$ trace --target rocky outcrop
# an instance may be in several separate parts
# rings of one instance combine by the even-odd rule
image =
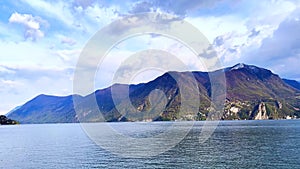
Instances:
[[[263,102],[258,105],[257,113],[254,119],[257,120],[266,120],[270,118],[268,117],[265,103],[264,104]]]

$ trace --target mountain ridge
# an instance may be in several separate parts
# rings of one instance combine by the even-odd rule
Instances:
[[[108,88],[100,89],[86,96],[72,95],[63,97],[59,97],[46,95],[40,95],[29,101],[14,111],[9,113],[9,118],[15,119],[23,123],[56,123],[73,122],[126,121],[140,121],[185,120],[205,120],[208,116],[211,100],[211,85],[209,75],[222,71],[225,73],[226,81],[221,85],[226,85],[227,95],[224,104],[224,110],[221,119],[226,120],[241,119],[280,119],[294,117],[300,117],[300,90],[287,83],[276,74],[272,73],[270,70],[240,63],[234,66],[212,72],[202,72],[198,71],[186,72],[168,72],[149,82],[135,85],[125,84],[114,84]],[[193,79],[186,74],[192,74],[194,79],[196,79],[199,91],[199,97],[201,102],[197,112],[188,112],[188,110],[182,110],[187,114],[180,114],[181,102],[181,94],[178,85],[172,76],[177,76],[183,78],[188,85]],[[156,89],[160,90],[166,97],[166,102],[158,103],[157,107],[164,107],[163,111],[154,109],[150,99],[151,92]],[[197,105],[197,101],[191,99],[188,104],[191,106]],[[124,101],[127,97],[128,93],[131,102],[132,106]],[[187,85],[185,90],[190,91],[192,96],[197,97]],[[77,104],[75,111],[73,101],[75,96]],[[97,107],[91,104],[96,97]],[[99,118],[99,110],[100,110],[104,118]],[[152,112],[152,113],[143,114],[142,112]],[[112,91],[118,94],[113,95]],[[126,94],[126,89],[130,90]]]

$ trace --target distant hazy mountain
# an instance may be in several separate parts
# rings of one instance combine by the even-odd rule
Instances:
[[[20,123],[56,123],[73,122],[77,122],[76,118],[76,114],[73,107],[73,97],[81,98],[81,96],[76,95],[63,97],[43,95],[39,95],[22,106],[8,114],[8,117],[12,119],[18,119]]]
[[[83,97],[77,95],[73,96],[61,97],[41,95],[37,97],[10,113],[8,117],[24,123],[46,123],[69,122],[75,122],[82,121],[87,122],[110,121],[173,120],[202,120],[206,118],[208,114],[210,105],[211,86],[209,77],[210,73],[217,73],[221,71],[225,72],[226,82],[220,83],[220,85],[226,85],[227,92],[222,119],[276,119],[300,117],[300,92],[294,84],[287,80],[283,80],[277,75],[266,69],[244,64],[236,64],[238,65],[214,72],[169,72],[145,84],[133,85],[116,84],[108,88],[99,90],[87,96]],[[185,80],[185,84],[192,82],[192,78],[197,80],[199,91],[200,105],[197,112],[189,112],[188,110],[180,110],[185,112],[184,114],[179,114],[181,103],[181,95],[177,84],[173,77],[177,76]],[[149,94],[156,89],[162,91],[166,97],[165,102],[159,101],[157,105],[153,106],[150,99]],[[196,93],[186,85],[184,90],[190,93],[190,98],[195,98]],[[189,100],[188,103],[191,107],[197,105],[198,100]],[[126,92],[129,88],[130,105],[125,101],[127,96]],[[73,105],[73,99],[76,99],[77,103],[76,112]],[[104,119],[99,118],[98,109],[103,114]],[[96,97],[97,107],[92,104],[95,97]],[[163,107],[162,110],[153,109],[153,107]],[[150,114],[139,113],[147,110]],[[112,98],[112,89],[116,93]],[[193,77],[187,75],[192,73]]]
[[[284,82],[293,87],[296,89],[300,90],[300,82],[299,82],[295,80],[283,79]]]

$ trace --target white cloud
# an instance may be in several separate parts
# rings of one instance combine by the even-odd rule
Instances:
[[[2,88],[10,87],[8,88],[13,88],[11,87],[15,88],[24,84],[21,83],[16,81],[10,80],[6,80],[0,79],[0,87],[2,91],[4,89]]]
[[[275,25],[277,28],[280,23],[281,22],[297,8],[297,1],[277,0],[273,0],[275,1],[260,1],[258,4],[256,1],[252,1],[251,3],[256,9],[252,11],[252,12],[249,16],[248,23],[247,21],[247,26],[250,28],[256,27],[258,25]]]
[[[299,9],[297,9],[292,13],[283,21],[282,21],[278,27],[271,36],[266,38],[262,40],[260,47],[245,53],[243,57],[248,61],[270,68],[286,78],[292,78],[299,79],[300,77],[299,71],[300,59],[300,46],[299,42],[300,36],[299,37],[300,21],[296,18],[300,18],[300,14]]]
[[[10,16],[9,21],[11,23],[17,23],[21,24],[25,27],[25,31],[24,35],[25,39],[29,39],[36,40],[36,39],[44,37],[44,33],[45,32],[41,31],[41,25],[46,25],[48,24],[47,21],[46,21],[39,17],[33,17],[32,15],[28,14],[20,14],[16,12]]]
[[[33,1],[29,0],[21,0],[24,2],[28,5],[39,11],[43,14],[45,14],[50,17],[54,18],[60,21],[66,25],[72,27],[75,19],[70,10],[70,2],[59,1],[53,2],[49,2],[41,0],[37,0]]]
[[[71,79],[73,76],[73,68],[46,68],[38,66],[5,66],[1,65],[0,68],[5,69],[10,71],[0,72],[1,75],[0,80],[0,102],[1,100],[0,109],[0,114],[6,113],[10,110],[19,105],[23,104],[30,99],[42,93],[46,94],[57,95],[68,95],[72,93],[72,83]]]
[[[245,62],[249,61],[248,57],[248,53],[259,48],[262,44],[264,39],[272,37],[274,32],[282,21],[286,19],[296,8],[296,4],[288,1],[264,1],[258,2],[243,1],[239,2],[242,7],[238,13],[233,12],[227,15],[198,17],[187,18],[187,20],[198,28],[208,39],[213,45],[224,65],[229,66],[239,62]],[[249,7],[246,10],[245,5]],[[242,11],[244,7],[246,11]]]
[[[76,12],[76,19],[75,24],[76,24],[78,28],[80,28],[86,33],[91,35],[94,34],[104,26],[109,24],[114,20],[119,18],[119,13],[117,12],[121,9],[118,6],[102,7],[98,4],[94,4],[96,5],[91,5],[84,8],[81,6],[74,7],[74,11]]]
[[[111,22],[114,19],[118,18],[118,16],[119,16],[117,12],[119,9],[117,6],[113,6],[105,8],[101,7],[97,4],[93,6],[90,6],[87,8],[85,10],[86,15],[90,18],[95,20],[95,21],[103,24],[107,24]]]
[[[184,18],[189,11],[200,10],[204,8],[212,8],[220,2],[222,1],[220,0],[211,0],[207,1],[193,0],[185,1],[187,0],[175,0],[177,1],[171,0],[153,0],[149,1],[142,1],[132,2],[131,10],[128,12],[136,14],[137,13],[141,13],[153,11],[163,11],[172,14],[177,15]]]
[[[215,17],[217,16],[213,16],[201,17],[203,16],[195,17],[190,17],[186,18],[186,21],[190,23],[194,26],[201,32],[202,32],[204,36],[208,39],[210,43],[213,43],[214,39],[218,36],[233,32],[241,33],[245,33],[247,30],[245,23],[246,22],[244,18],[239,18],[238,16],[230,15],[224,15],[226,16],[221,16]]]
[[[32,15],[24,14],[20,14],[16,12],[14,13],[13,13],[9,19],[9,22],[12,22],[24,24],[26,26],[31,29],[39,29],[40,27],[40,25],[38,21],[36,21],[36,20]]]
[[[58,50],[53,52],[62,59],[65,63],[65,64],[69,65],[73,65],[72,66],[76,64],[77,58],[79,57],[81,50],[79,49],[73,49],[67,50],[69,49],[66,49],[62,50]]]
[[[77,41],[69,37],[67,37],[63,36],[62,38],[61,36],[61,43],[63,44],[67,44],[71,46],[75,45],[77,42]]]
[[[73,31],[80,31],[79,33],[83,33],[89,36],[94,33],[102,27],[107,24],[111,22],[112,20],[117,18],[118,14],[119,7],[115,6],[103,7],[97,4],[92,5],[92,2],[88,3],[84,8],[82,6],[74,5],[72,2],[60,0],[50,2],[41,0],[37,0],[33,1],[29,0],[21,0],[25,3],[41,13],[46,16],[56,21],[60,21],[61,28],[66,29],[70,29]]]
[[[53,55],[51,55],[51,51],[47,48],[45,44],[41,43],[36,43],[29,41],[16,42],[12,42],[0,41],[0,47],[1,55],[5,57],[0,57],[0,63],[3,65],[7,65],[7,66],[11,65],[13,66],[17,65],[28,66],[33,66],[37,65],[45,67],[62,66],[63,66],[58,57],[53,57]]]
[[[11,70],[10,70],[6,67],[0,65],[0,75],[3,74],[11,74],[15,72]]]

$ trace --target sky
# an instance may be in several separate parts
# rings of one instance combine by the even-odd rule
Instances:
[[[1,13],[0,21],[0,114],[4,114],[40,94],[45,94],[62,96],[72,94],[74,74],[78,60],[82,51],[91,38],[100,30],[111,23],[124,17],[149,12],[163,13],[175,16],[193,25],[205,36],[216,52],[219,59],[224,67],[234,66],[237,62],[255,65],[269,69],[284,78],[300,80],[299,68],[300,64],[300,0],[263,0],[259,1],[239,0],[163,0],[140,0],[136,1],[132,0],[123,1],[113,0],[38,0],[31,1],[27,0],[0,0],[0,6]],[[202,65],[197,65],[190,52],[175,41],[164,37],[143,35],[125,40],[114,47],[107,56],[98,72],[99,75],[95,77],[95,89],[109,86],[112,82],[112,77],[116,69],[126,58],[143,49],[158,49],[175,53],[193,70],[201,70]],[[137,74],[130,80],[134,83],[144,82],[153,78],[165,70],[154,70],[150,71],[145,70],[143,74]],[[116,28],[114,33],[122,32],[122,28]]]

